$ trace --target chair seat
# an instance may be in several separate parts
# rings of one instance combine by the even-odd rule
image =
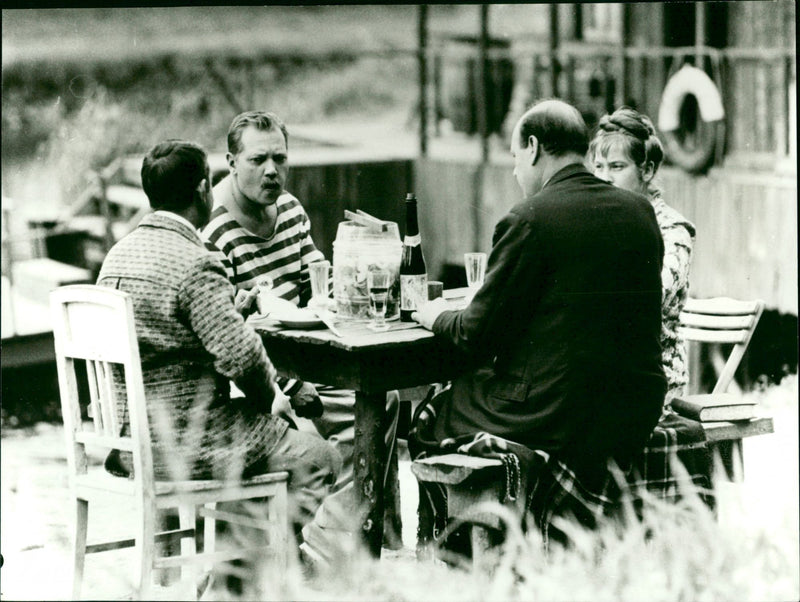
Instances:
[[[457,484],[463,482],[474,474],[489,469],[498,469],[503,467],[501,460],[454,453],[416,460],[412,463],[411,470],[419,480],[429,482],[437,482],[445,484]]]
[[[253,478],[240,481],[205,480],[169,481],[155,481],[155,496],[161,496],[209,492],[217,492],[227,489],[238,490],[284,482],[288,479],[288,472],[283,471],[259,475]],[[78,489],[87,488],[94,490],[101,490],[126,495],[133,495],[135,480],[127,478],[115,476],[109,473],[102,468],[97,468],[77,477],[77,483]]]
[[[267,473],[252,478],[239,481],[205,480],[171,481],[156,481],[155,486],[156,495],[163,495],[177,493],[182,493],[199,492],[229,488],[246,488],[282,482],[288,479],[288,472],[283,471],[281,472]]]
[[[502,460],[456,453],[451,453],[416,460],[411,463],[411,471],[420,482],[439,483],[447,489],[447,514],[449,518],[466,519],[498,530],[502,524],[502,518],[495,512],[482,510],[481,507],[486,503],[500,504],[521,514],[524,510],[524,495],[509,503],[502,502],[505,493],[506,475]],[[522,475],[523,482],[527,480],[526,475]]]
[[[485,458],[456,453],[452,453],[415,460],[411,465],[412,473],[421,481],[455,485],[463,482],[472,476],[488,471],[500,469],[503,465],[499,459]],[[758,417],[748,421],[726,422],[705,422],[703,425],[708,442],[730,441],[774,432],[774,426],[772,417]]]

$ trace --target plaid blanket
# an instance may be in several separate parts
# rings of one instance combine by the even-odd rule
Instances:
[[[621,516],[626,508],[631,508],[640,519],[649,499],[654,499],[677,503],[683,496],[697,494],[711,509],[715,508],[711,484],[711,456],[701,424],[665,409],[646,446],[624,471],[610,461],[605,472],[589,482],[556,457],[541,450],[532,449],[483,432],[464,438],[434,441],[431,435],[440,403],[430,393],[413,415],[409,438],[409,450],[413,459],[445,453],[459,452],[488,457],[502,457],[509,454],[515,454],[526,477],[526,521],[533,520],[534,525],[541,532],[546,548],[553,542],[567,543],[569,537],[560,527],[562,521],[577,522],[585,528],[594,529],[604,520]],[[443,541],[443,534],[447,533],[447,490],[439,484],[420,482],[420,531],[418,535],[421,542],[434,541],[453,551],[463,551],[463,534],[456,535],[455,542]]]
[[[712,459],[711,452],[706,442],[705,432],[701,423],[680,415],[666,406],[646,446],[634,460],[632,467],[626,474],[626,482],[633,491],[645,489],[648,494],[664,501],[677,502],[688,492],[698,493],[703,501],[713,510],[715,502],[713,497],[711,477]]]

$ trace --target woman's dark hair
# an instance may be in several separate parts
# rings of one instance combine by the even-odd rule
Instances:
[[[590,157],[597,155],[605,156],[612,145],[621,141],[626,152],[633,162],[641,169],[649,163],[653,163],[653,172],[657,171],[664,157],[663,147],[657,135],[652,122],[647,116],[628,107],[621,107],[611,114],[601,118],[594,136],[589,146]]]
[[[270,131],[274,128],[278,128],[282,133],[288,151],[289,138],[287,129],[283,121],[274,113],[258,111],[249,111],[237,115],[232,122],[229,128],[227,136],[227,142],[228,150],[231,154],[236,155],[242,150],[241,142],[242,132],[247,126],[252,126],[261,131]]]
[[[180,140],[167,140],[156,145],[148,152],[143,161],[141,170],[142,186],[152,208],[181,212],[192,205],[198,184],[209,177],[209,171],[206,153],[200,146],[194,143]]]
[[[535,136],[543,150],[552,156],[559,156],[571,153],[582,155],[586,153],[588,145],[588,130],[580,113],[576,108],[558,99],[547,99],[539,102],[526,112],[521,120],[519,128],[519,142],[521,147],[527,147],[530,136]]]

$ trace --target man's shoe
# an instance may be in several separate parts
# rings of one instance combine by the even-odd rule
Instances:
[[[314,553],[312,549],[305,543],[299,544],[299,553],[300,567],[303,578],[308,581],[314,580],[319,574],[320,568],[326,566],[327,564],[321,557]]]
[[[344,530],[319,527],[316,523],[312,522],[303,529],[303,542],[299,548],[315,563],[318,571],[330,570],[337,562],[352,556],[356,551],[357,547],[355,534]]]

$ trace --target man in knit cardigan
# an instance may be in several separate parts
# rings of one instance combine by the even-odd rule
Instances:
[[[208,222],[213,201],[206,152],[193,143],[171,140],[156,145],[145,157],[142,167],[142,183],[154,212],[146,216],[136,229],[111,248],[100,271],[98,285],[124,290],[132,296],[149,416],[154,429],[153,452],[157,475],[173,478],[241,478],[278,470],[290,471],[289,488],[295,502],[293,519],[297,528],[309,521],[334,482],[341,462],[333,447],[320,438],[288,428],[288,423],[274,414],[280,404],[289,402],[274,386],[275,371],[257,334],[245,323],[234,302],[234,290],[219,260],[207,251],[196,230]],[[108,458],[107,469],[124,474],[127,469],[124,457]],[[230,398],[230,380],[245,394],[245,398]]]

